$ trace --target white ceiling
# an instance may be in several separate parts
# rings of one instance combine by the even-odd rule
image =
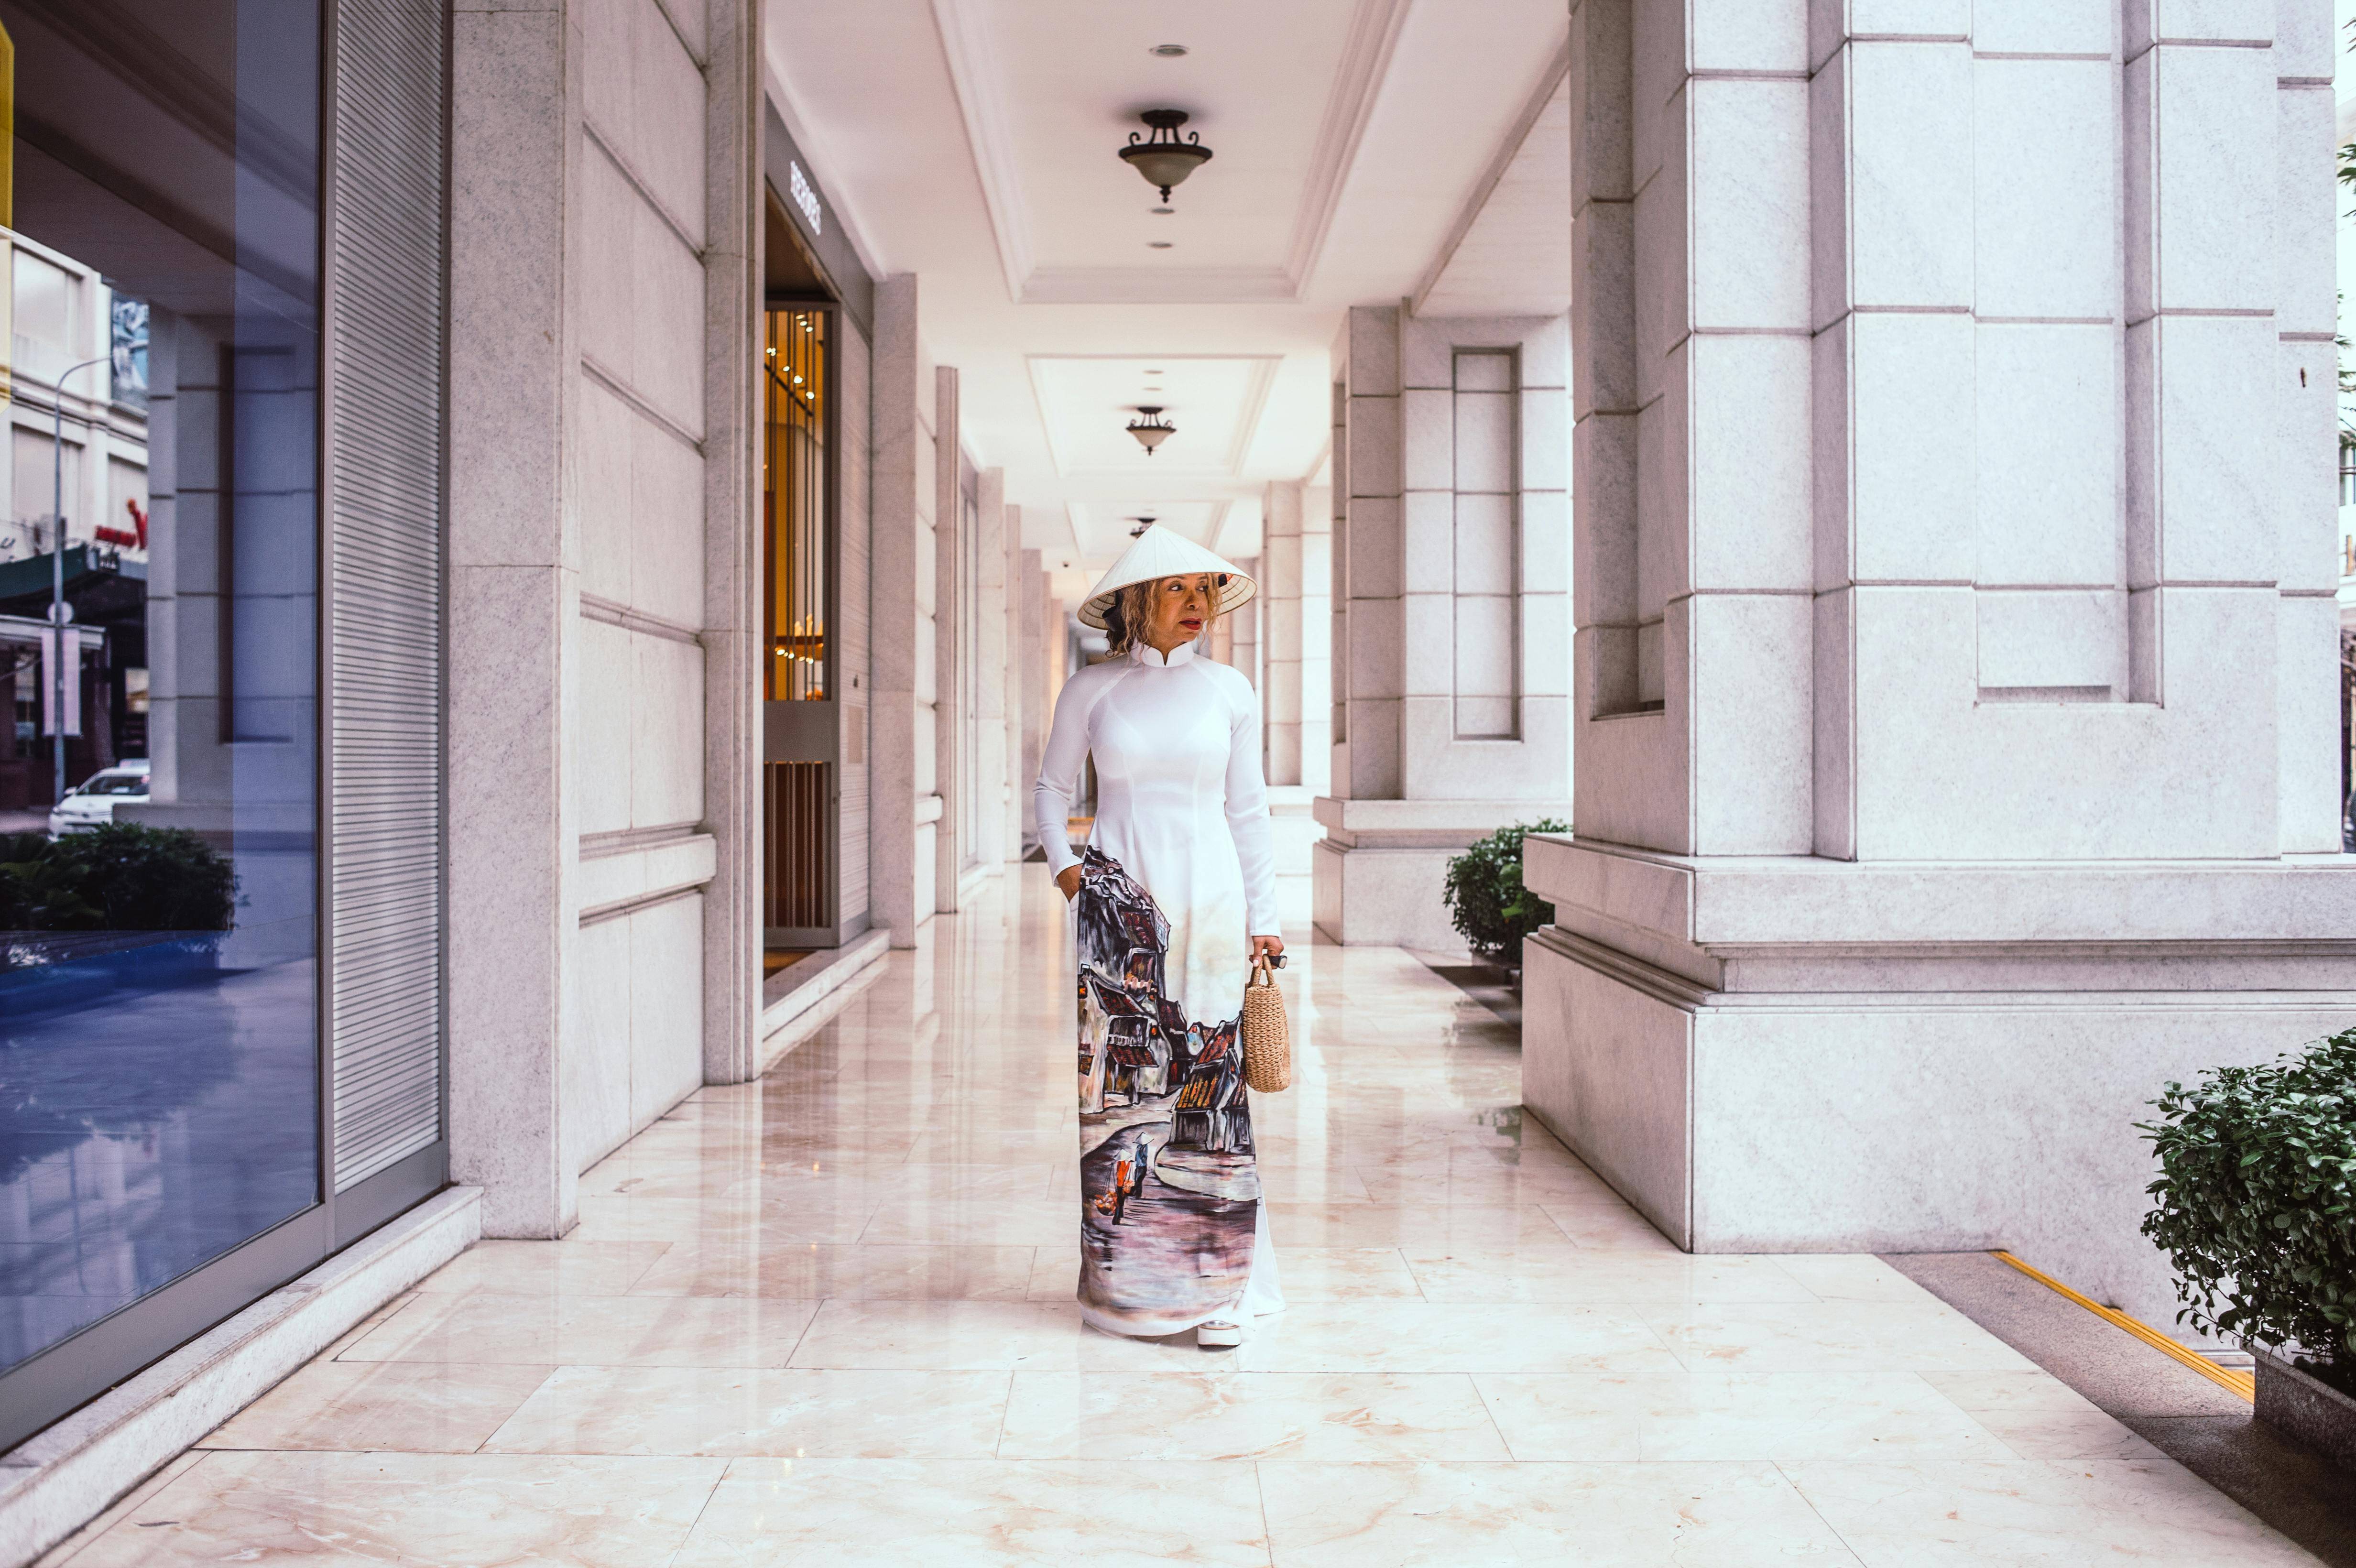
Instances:
[[[1229,555],[1257,554],[1261,487],[1319,469],[1329,437],[1328,353],[1345,305],[1422,296],[1428,312],[1531,314],[1529,274],[1553,270],[1568,296],[1567,112],[1558,211],[1548,227],[1542,138],[1555,133],[1545,109],[1561,78],[1566,18],[1559,0],[1201,0],[1183,8],[1061,0],[772,0],[766,9],[769,88],[852,239],[877,273],[919,273],[921,331],[932,357],[960,370],[964,442],[978,464],[1005,470],[1007,499],[1022,507],[1025,541],[1079,569],[1102,566],[1128,544],[1128,516],[1148,508]],[[1147,107],[1182,108],[1215,156],[1174,192],[1172,215],[1152,215],[1159,196],[1116,156]],[[1141,403],[1162,402],[1179,431],[1149,460],[1123,428]],[[1174,60],[1150,52],[1164,42],[1190,50]]]

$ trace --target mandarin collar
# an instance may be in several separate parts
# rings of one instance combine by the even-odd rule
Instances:
[[[1193,640],[1178,646],[1166,658],[1148,644],[1141,642],[1132,646],[1130,657],[1137,663],[1150,668],[1176,668],[1187,664],[1195,656],[1197,645]]]

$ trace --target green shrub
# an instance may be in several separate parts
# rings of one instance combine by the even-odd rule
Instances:
[[[1506,827],[1475,843],[1448,863],[1444,894],[1453,925],[1477,956],[1518,967],[1523,939],[1553,919],[1552,906],[1526,892],[1522,880],[1521,846],[1526,834],[1569,832],[1568,825],[1550,818]]]
[[[226,931],[233,924],[238,877],[230,859],[191,832],[129,824],[106,824],[52,842],[35,833],[0,838],[0,929],[57,931]]]
[[[2148,1189],[2159,1204],[2143,1221],[2142,1232],[2168,1253],[2179,1277],[2179,1322],[2260,1347],[2299,1346],[2343,1386],[2356,1374],[2356,1028],[2267,1065],[2211,1069],[2191,1090],[2171,1082],[2155,1104],[2162,1119],[2140,1125],[2155,1147],[2163,1174]]]

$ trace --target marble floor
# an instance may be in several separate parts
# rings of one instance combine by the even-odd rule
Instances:
[[[2075,1564],[2095,1561],[2252,1568],[2314,1561],[1902,1275],[1869,1257],[1687,1257],[1518,1111],[1518,1049],[1512,1029],[1402,952],[1299,944],[1286,978],[1300,1050],[1297,1086],[1254,1107],[1289,1306],[1233,1351],[1106,1338],[1080,1327],[1072,1300],[1077,1200],[1070,989],[1057,901],[1033,865],[880,966],[837,1019],[756,1084],[700,1092],[583,1179],[579,1229],[562,1243],[484,1242],[359,1328],[45,1560],[86,1568],[371,1563],[702,1568],[1198,1563],[1350,1568],[1430,1565]]]

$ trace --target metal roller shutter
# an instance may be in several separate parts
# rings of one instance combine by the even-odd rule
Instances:
[[[332,175],[326,252],[328,323],[327,421],[330,546],[330,964],[334,1110],[334,1189],[340,1193],[442,1137],[444,817],[442,786],[445,19],[441,6],[403,0],[343,0],[335,9]]]

